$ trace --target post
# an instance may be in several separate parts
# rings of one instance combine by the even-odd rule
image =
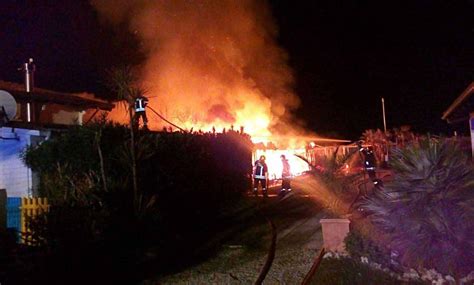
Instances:
[[[382,100],[382,105],[383,117],[384,131],[386,134],[387,130],[386,123],[385,108],[384,99],[382,96],[381,102]]]
[[[28,62],[24,63],[23,66],[22,70],[24,71],[25,75],[25,89],[27,93],[31,93],[33,91],[34,85],[34,79],[35,65],[33,61],[33,58],[29,58]],[[27,101],[27,122],[31,122],[31,103]]]
[[[384,128],[384,134],[387,135],[386,119],[385,110],[384,98],[382,96],[381,102],[382,101],[383,120]],[[386,149],[384,155],[384,162],[387,163],[388,161],[388,155],[389,149],[388,151],[389,145],[389,143],[387,139]]]

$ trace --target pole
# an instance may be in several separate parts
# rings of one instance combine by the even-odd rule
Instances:
[[[30,93],[31,91],[30,77],[29,64],[27,63],[24,64],[25,78],[25,88],[27,93]],[[29,101],[27,103],[27,122],[31,122],[31,105]]]
[[[386,121],[385,110],[384,98],[382,96],[381,102],[382,100],[382,106],[383,116],[384,132],[387,133]]]
[[[383,96],[381,100],[382,102],[383,120],[384,128],[384,132],[387,137],[387,131],[386,122],[385,107],[384,100]],[[386,148],[384,156],[384,162],[387,163],[388,161],[388,155],[389,149],[388,151],[389,145],[388,139],[387,138],[386,144]]]
[[[34,78],[35,66],[33,60],[33,58],[30,58],[23,66],[23,70],[25,73],[25,88],[27,93],[29,94],[33,91],[34,85]],[[32,121],[31,110],[31,104],[28,100],[27,105],[27,122],[31,122]]]

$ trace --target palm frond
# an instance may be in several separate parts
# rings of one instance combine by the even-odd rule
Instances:
[[[417,266],[434,267],[445,273],[457,273],[466,271],[466,264],[474,265],[473,246],[468,244],[469,234],[474,228],[474,170],[471,160],[455,144],[445,141],[434,141],[429,139],[402,149],[396,149],[392,158],[391,166],[394,172],[394,180],[384,186],[384,191],[376,192],[362,202],[362,208],[369,214],[369,218],[380,228],[391,233],[391,246],[401,253],[401,260],[410,266]],[[461,251],[457,248],[471,246]]]

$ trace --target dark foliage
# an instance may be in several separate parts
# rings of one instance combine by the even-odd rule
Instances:
[[[51,209],[46,215],[30,221],[33,232],[32,236],[42,264],[30,273],[37,276],[23,274],[39,281],[43,277],[51,283],[74,283],[89,284],[92,277],[104,284],[132,283],[143,279],[149,274],[165,273],[211,253],[227,235],[217,235],[223,231],[229,235],[236,224],[232,213],[239,210],[244,202],[242,197],[249,187],[249,172],[251,168],[251,143],[248,136],[234,132],[223,134],[157,133],[138,133],[136,139],[136,153],[140,206],[140,212],[136,211],[130,171],[129,132],[125,127],[108,124],[96,124],[86,127],[79,127],[57,135],[39,146],[24,153],[24,161],[41,176],[40,193],[50,199]],[[102,165],[98,153],[99,145],[104,158]],[[106,177],[106,189],[101,177]],[[100,131],[100,141],[96,138]]]
[[[468,273],[474,267],[474,243],[472,236],[474,229],[474,171],[472,163],[468,157],[452,142],[436,142],[425,140],[418,145],[414,145],[394,151],[395,155],[392,159],[391,166],[394,172],[394,179],[381,191],[377,191],[364,202],[363,207],[370,215],[371,221],[382,231],[388,234],[390,238],[390,247],[399,253],[402,264],[412,267],[434,268],[440,272],[452,274],[458,277]]]
[[[402,282],[391,276],[387,273],[380,270],[374,269],[365,264],[350,258],[342,258],[338,259],[332,258],[324,258],[319,268],[310,284],[315,284],[328,285],[332,284],[349,285],[364,285],[368,284],[372,285],[387,284],[401,284]],[[416,282],[406,282],[405,284],[421,284]]]
[[[15,232],[11,231],[0,231],[0,282],[6,278],[7,271],[13,267],[14,263],[14,252],[16,249]]]
[[[373,237],[368,237],[364,236],[359,232],[353,229],[347,236],[344,241],[347,252],[354,258],[358,260],[362,257],[367,257],[371,262],[375,262],[385,266],[390,266],[390,250],[372,240]]]
[[[303,179],[295,179],[294,185],[302,189],[317,193],[319,201],[328,211],[331,216],[338,217],[346,215],[350,210],[351,201],[356,193],[356,181],[362,176],[358,173],[347,173],[345,167],[350,159],[355,156],[356,151],[352,151],[345,154],[338,154],[339,147],[334,152],[327,156],[320,157],[317,166],[313,165],[304,156],[297,156],[308,164],[312,168]]]

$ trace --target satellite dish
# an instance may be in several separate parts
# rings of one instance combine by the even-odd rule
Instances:
[[[16,115],[17,111],[17,105],[16,101],[13,96],[9,93],[3,90],[0,90],[0,118],[6,115],[6,119],[9,120],[13,119]]]

